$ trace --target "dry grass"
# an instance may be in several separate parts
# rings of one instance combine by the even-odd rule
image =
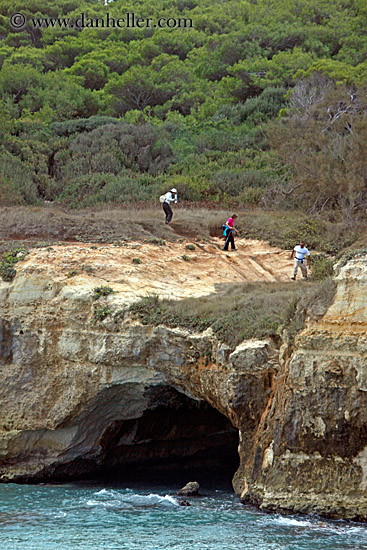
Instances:
[[[334,212],[325,213],[321,216],[312,217],[301,211],[288,211],[266,210],[256,209],[258,210],[244,211],[239,217],[237,225],[241,231],[242,236],[264,240],[275,246],[285,249],[291,249],[302,240],[310,248],[329,254],[334,255],[349,247],[360,237],[361,233],[367,234],[367,220],[359,220],[352,224],[348,223]]]
[[[164,222],[164,212],[158,208],[132,209],[105,208],[101,209],[86,209],[74,211],[51,207],[6,207],[0,209],[0,239],[9,240],[14,239],[48,241],[56,240],[69,241],[112,242],[123,239],[134,240],[141,240],[155,238],[169,240],[176,240],[181,237],[196,238],[209,238],[209,226],[213,221],[213,217],[221,223],[227,219],[228,214],[224,210],[221,214],[208,210],[198,210],[176,209],[172,223],[168,227]]]
[[[216,295],[196,299],[192,298],[180,301],[161,300],[156,296],[145,298],[139,302],[132,305],[130,311],[134,318],[138,318],[143,324],[156,325],[162,324],[174,327],[179,326],[184,328],[202,331],[210,326],[218,338],[227,343],[233,348],[245,339],[270,337],[277,341],[279,338],[278,327],[286,322],[293,303],[297,303],[302,296],[310,295],[316,288],[316,283],[306,283],[302,281],[291,285],[287,283],[256,283],[223,285]]]
[[[44,241],[49,242],[58,241],[113,242],[120,240],[141,241],[155,239],[172,241],[182,238],[191,240],[198,239],[209,239],[214,236],[218,237],[222,235],[222,225],[233,212],[226,210],[215,210],[200,208],[175,207],[172,223],[168,226],[164,224],[164,214],[159,204],[152,208],[112,208],[104,207],[69,211],[65,209],[53,207],[6,207],[0,209],[0,240]],[[236,225],[242,237],[264,240],[285,249],[290,249],[302,239],[311,248],[334,255],[353,245],[354,242],[367,232],[367,222],[351,225],[336,219],[330,213],[330,219],[311,218],[300,212],[269,211],[258,209],[237,210],[238,218]]]
[[[296,334],[302,330],[307,317],[316,320],[322,318],[333,301],[336,293],[336,283],[332,278],[328,278],[318,284],[314,283],[308,292],[300,296],[300,299],[294,299],[289,302],[284,323],[284,327],[288,334],[289,343],[293,342]]]
[[[155,326],[161,324],[172,327],[180,327],[198,331],[202,331],[210,327],[220,340],[230,345],[233,349],[244,340],[255,338],[270,338],[279,345],[282,331],[286,328],[289,344],[293,343],[295,335],[303,329],[306,317],[316,320],[323,316],[334,299],[336,288],[335,282],[330,278],[321,283],[301,281],[291,285],[287,283],[255,283],[222,285],[214,295],[197,299],[191,298],[179,301],[175,300],[162,300],[155,296],[145,298],[130,307],[130,313],[144,324]]]

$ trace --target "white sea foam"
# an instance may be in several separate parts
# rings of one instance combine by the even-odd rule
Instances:
[[[101,500],[88,499],[86,503],[88,505],[86,506],[99,507],[101,506],[107,508],[121,507],[121,501],[117,500],[99,501]]]
[[[144,506],[165,505],[173,505],[178,506],[179,504],[177,500],[173,497],[169,495],[164,495],[164,496],[157,494],[152,493],[147,495],[136,495],[138,494],[130,495],[122,495],[124,502],[129,502],[137,506]]]
[[[320,519],[320,521],[300,520],[300,519],[285,517],[277,517],[274,521],[279,525],[294,527],[306,527],[311,529],[324,531],[325,530],[337,533],[352,534],[365,534],[367,530],[363,527],[346,525],[337,525]]]
[[[59,511],[59,512],[52,514],[52,516],[54,519],[58,519],[63,518],[67,516],[66,512],[62,511]]]
[[[87,506],[99,506],[97,505],[128,507],[128,508],[135,507],[147,507],[160,505],[163,506],[179,506],[178,501],[173,497],[169,495],[162,495],[151,493],[147,495],[121,492],[116,490],[103,489],[93,494],[95,498],[87,501]]]
[[[294,518],[280,517],[275,520],[278,524],[279,524],[287,526],[306,527],[313,527],[314,525],[311,521],[303,520],[299,520]]]
[[[105,489],[103,489],[95,493],[95,495],[104,495],[109,494],[109,491]]]

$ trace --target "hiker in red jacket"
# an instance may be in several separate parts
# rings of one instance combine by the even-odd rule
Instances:
[[[234,227],[234,223],[238,216],[234,214],[229,218],[226,223],[223,227],[224,231],[224,236],[226,236],[226,240],[224,246],[222,250],[227,251],[228,251],[229,244],[231,244],[231,250],[237,250],[235,246],[233,232],[238,233],[237,229]]]

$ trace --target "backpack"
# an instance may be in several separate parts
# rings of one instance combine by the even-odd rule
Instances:
[[[162,205],[165,201],[166,195],[164,194],[159,197],[160,203],[162,203]]]

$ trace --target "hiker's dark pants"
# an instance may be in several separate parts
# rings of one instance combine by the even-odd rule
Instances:
[[[230,231],[227,236],[223,249],[226,250],[228,250],[229,244],[231,244],[231,249],[234,250],[235,248],[234,238],[233,235],[233,231]]]
[[[171,222],[173,216],[173,212],[168,202],[163,202],[162,207],[163,205],[163,209],[166,215],[166,218],[165,223],[170,223],[170,220]]]

